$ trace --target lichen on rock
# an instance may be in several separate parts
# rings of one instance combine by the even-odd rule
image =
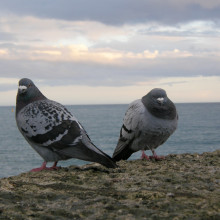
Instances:
[[[23,173],[17,176],[0,179],[0,219],[220,219],[220,150],[211,153],[171,155],[167,156],[165,160],[157,161],[138,160],[128,161],[120,161],[118,169],[109,169],[97,164],[91,164],[79,167],[75,166],[71,166],[67,168],[62,168],[56,171],[43,171],[36,173]]]

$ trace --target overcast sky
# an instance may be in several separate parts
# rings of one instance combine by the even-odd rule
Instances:
[[[175,102],[213,102],[220,101],[220,0],[102,0],[0,0],[0,105],[15,105],[16,92],[19,79],[25,77],[32,79],[35,83],[47,97],[65,104],[86,104],[129,103],[134,100],[140,98],[153,88],[157,87],[164,88],[171,99]]]

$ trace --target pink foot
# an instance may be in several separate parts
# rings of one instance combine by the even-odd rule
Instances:
[[[165,156],[158,156],[154,150],[152,150],[153,156],[148,157],[151,159],[154,159],[158,161],[158,160],[162,160],[165,159]]]
[[[60,168],[56,166],[57,164],[57,162],[54,162],[53,166],[48,168],[49,167],[46,167],[47,162],[43,162],[43,163],[41,167],[32,169],[30,172],[38,172],[44,170],[56,170]]]
[[[57,163],[59,162],[54,162],[53,166],[47,169],[54,170],[58,170],[60,167],[57,166]]]
[[[146,152],[142,151],[141,159],[145,159],[149,160],[149,157],[144,153]]]

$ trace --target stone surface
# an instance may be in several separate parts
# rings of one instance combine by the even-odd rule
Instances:
[[[165,160],[159,161],[136,160],[132,161],[122,161],[118,163],[121,168],[113,169],[107,169],[100,165],[92,164],[80,167],[72,166],[66,168],[62,168],[57,171],[44,171],[36,173],[23,173],[17,176],[0,179],[0,219],[104,219],[213,219],[220,219],[220,150],[210,153],[194,154],[168,155]]]

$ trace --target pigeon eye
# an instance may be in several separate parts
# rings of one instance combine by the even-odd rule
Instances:
[[[29,89],[31,86],[31,84],[29,84],[28,87]]]

